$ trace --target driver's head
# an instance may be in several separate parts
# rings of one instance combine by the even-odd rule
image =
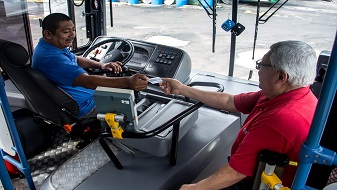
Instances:
[[[42,26],[43,40],[61,49],[71,46],[74,38],[75,36],[75,27],[73,23],[70,18],[66,15],[62,13],[52,13],[44,18],[42,22]]]

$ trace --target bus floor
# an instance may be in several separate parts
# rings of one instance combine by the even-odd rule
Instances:
[[[32,176],[36,189],[40,189],[40,187],[44,180],[56,169],[67,160],[78,152],[79,150],[75,148],[78,141],[70,139],[64,131],[53,129],[51,132],[51,145],[49,148],[42,152],[27,160],[31,168],[31,172]],[[13,186],[16,190],[24,190],[29,189],[28,183],[24,177],[24,175],[20,175],[20,176],[12,178],[12,182]],[[1,182],[0,183],[0,189],[3,189]]]

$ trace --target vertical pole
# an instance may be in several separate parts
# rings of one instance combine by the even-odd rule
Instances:
[[[260,0],[258,0],[257,5],[256,17],[255,26],[254,38],[253,47],[253,51],[252,60],[254,60],[255,56],[256,43],[258,32],[259,19],[260,7]]]
[[[99,20],[98,22],[100,34],[99,32],[98,36],[105,36],[107,35],[107,31],[106,20],[107,20],[106,15],[107,10],[106,7],[106,0],[99,0],[99,3],[101,7],[98,8]],[[111,13],[112,15],[112,12]]]
[[[231,43],[230,56],[229,71],[228,76],[233,76],[234,69],[234,65],[236,53],[235,51],[236,47],[236,36],[232,31],[231,36]],[[233,0],[232,5],[232,20],[236,25],[237,21],[238,3],[238,0]]]
[[[110,7],[109,5],[110,11],[110,19],[111,25],[109,26],[113,27],[113,13],[112,0],[110,0],[110,5],[109,3]]]
[[[212,51],[214,54],[215,50],[215,46],[216,32],[216,15],[217,17],[216,11],[216,7],[217,1],[215,0],[213,0],[212,8],[213,12],[212,11],[213,15],[212,17],[213,23],[213,31],[212,46]],[[206,3],[208,4],[207,1]]]
[[[28,184],[31,190],[35,190],[35,186],[32,179],[30,168],[28,164],[21,144],[20,140],[12,114],[10,108],[4,87],[5,84],[2,75],[0,77],[0,92],[1,108],[3,109],[4,115],[10,129],[10,132],[14,142],[15,147],[12,148],[18,153],[19,159],[21,163],[12,163],[21,171],[22,171],[26,178]],[[1,156],[3,157],[2,153]]]
[[[68,14],[71,19],[76,26],[76,21],[75,14],[74,5],[72,0],[67,0],[67,2]],[[72,50],[76,50],[78,47],[77,40],[77,36],[75,36],[75,40],[74,38],[71,48]]]
[[[178,148],[179,134],[180,126],[180,122],[177,122],[173,124],[173,132],[172,137],[171,152],[170,165],[174,166],[176,165],[177,155]]]
[[[319,143],[323,133],[331,108],[335,95],[337,87],[337,79],[334,74],[337,73],[337,31],[329,62],[325,78],[323,84],[321,92],[316,109],[315,113],[307,139],[304,145],[310,148],[314,149],[319,147]],[[295,176],[294,182],[291,189],[302,189],[305,185],[307,179],[312,165],[312,163],[306,163],[301,160]]]

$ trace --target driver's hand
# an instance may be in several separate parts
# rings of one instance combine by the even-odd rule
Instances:
[[[121,73],[122,71],[122,66],[121,68],[122,63],[118,61],[116,62],[112,62],[101,64],[101,69],[105,71],[112,71],[116,74]]]
[[[129,77],[129,87],[136,91],[140,91],[143,90],[147,88],[149,78],[145,75],[141,74],[136,74]]]

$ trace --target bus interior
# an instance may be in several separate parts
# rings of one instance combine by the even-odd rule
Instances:
[[[125,64],[121,76],[128,76],[138,73],[146,74],[151,79],[166,78],[174,78],[187,85],[205,90],[223,92],[234,94],[259,91],[257,74],[250,68],[238,74],[235,70],[237,55],[238,38],[248,30],[252,32],[253,50],[253,63],[259,56],[259,25],[265,23],[269,18],[262,20],[259,16],[271,16],[290,2],[281,0],[262,5],[259,0],[251,6],[256,10],[256,19],[251,27],[240,24],[239,1],[230,1],[229,10],[224,13],[218,10],[225,1],[214,2],[212,6],[202,5],[200,11],[205,16],[209,17],[207,30],[212,31],[211,36],[207,36],[209,48],[201,45],[202,52],[192,52],[169,43],[146,40],[148,36],[137,33],[137,28],[146,27],[135,17],[131,31],[122,26],[118,36],[111,30],[123,22],[116,10],[132,6],[131,12],[145,9],[139,17],[146,16],[146,11],[158,11],[165,15],[164,6],[168,9],[178,9],[178,7],[166,5],[150,5],[157,9],[133,5],[129,3],[99,0],[66,1],[60,0],[24,0],[18,1],[0,0],[0,66],[2,70],[1,85],[1,125],[0,146],[1,156],[0,167],[1,181],[0,188],[7,189],[143,189],[178,189],[183,184],[199,181],[213,173],[227,162],[231,147],[247,115],[211,108],[198,101],[177,95],[165,95],[156,84],[150,84],[146,90],[138,92],[123,91],[123,96],[127,96],[134,103],[111,108],[108,103],[109,96],[119,96],[120,90],[103,89],[94,96],[99,113],[95,121],[82,122],[73,117],[78,112],[77,105],[62,91],[41,75],[30,68],[34,48],[41,37],[41,24],[43,17],[55,12],[67,14],[76,25],[76,37],[70,49],[74,54],[102,62],[119,60]],[[337,71],[336,48],[337,43],[334,35],[323,43],[330,45],[318,48],[317,77],[312,89],[319,101],[306,145],[307,149],[300,161],[292,189],[323,189],[337,164],[336,151],[336,104],[334,100],[337,82],[334,75]],[[196,61],[195,53],[222,51],[218,36],[220,31],[225,30],[228,42],[226,55],[220,53],[228,63],[228,67],[213,68],[209,65],[194,66]],[[106,119],[107,113],[116,109],[131,115],[127,118],[136,118],[136,122],[127,126],[121,140],[110,129]],[[89,74],[116,77],[114,73],[105,73],[100,70],[88,69]],[[217,20],[226,14],[231,15],[221,26],[217,28]],[[145,30],[161,33],[160,26],[151,26]],[[68,131],[65,126],[78,126],[78,130]],[[202,31],[193,31],[190,35],[203,35]],[[233,23],[237,27],[228,29],[228,23]],[[261,10],[274,12],[263,15]],[[307,159],[308,153],[317,159]],[[121,122],[125,122],[125,117],[121,116]],[[174,22],[179,22],[179,17],[176,17]],[[311,35],[320,35],[314,31]],[[190,14],[189,10],[181,13]],[[165,26],[165,19],[160,23]]]

